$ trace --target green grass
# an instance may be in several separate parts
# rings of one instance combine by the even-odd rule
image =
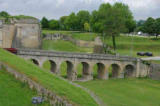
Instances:
[[[81,40],[90,41],[94,41],[94,40],[97,36],[97,34],[96,33],[92,33],[87,32],[83,33],[74,33],[71,35],[74,39]]]
[[[55,33],[61,34],[65,34],[69,35],[75,32],[80,32],[78,31],[65,31],[53,30],[49,30],[45,29],[45,31],[43,28],[42,33],[45,34],[57,34]]]
[[[77,83],[89,89],[99,96],[107,106],[160,106],[160,100],[159,102],[160,94],[160,81],[155,81],[148,79],[114,79],[110,80],[95,80],[87,82],[79,82]]]
[[[156,40],[157,39],[151,38],[138,37],[124,36],[120,36],[116,37],[116,42],[117,48],[116,52],[121,53],[119,54],[125,55],[137,57],[136,54],[138,52],[142,52],[140,51],[147,52],[153,52],[153,53],[155,56],[160,55],[160,38]],[[106,38],[106,42],[107,44],[112,46],[112,41],[111,37],[107,37],[109,38]]]
[[[38,96],[37,92],[35,91],[30,90],[28,85],[24,83],[22,83],[14,78],[13,76],[9,74],[5,71],[4,70],[0,70],[0,106],[35,106],[31,103],[32,97]],[[46,102],[45,102],[42,104],[38,106],[48,106],[50,105]]]
[[[159,64],[160,64],[160,60],[149,60],[148,62],[150,63]]]
[[[79,47],[72,43],[67,41],[59,40],[55,41],[51,40],[43,40],[43,43],[42,48],[45,50],[51,50],[60,51],[75,52],[85,52],[90,53],[94,50],[91,48]]]
[[[65,98],[73,103],[77,105],[84,106],[97,106],[96,102],[91,97],[91,96],[80,88],[76,87],[71,84],[68,83],[68,81],[64,80],[61,79],[53,74],[52,74],[47,71],[41,69],[37,66],[33,64],[29,61],[25,61],[25,60],[12,54],[8,53],[8,52],[1,49],[0,50],[0,61],[7,64],[11,67],[17,70],[17,71],[26,75],[33,80],[39,83],[43,86],[54,92],[58,95],[64,98]]]
[[[97,33],[87,32],[73,31],[64,31],[50,30],[43,30],[42,32],[45,34],[49,33],[50,34],[56,34],[54,33],[64,34],[70,36],[71,36],[75,39],[80,40],[90,41],[94,41],[94,39],[99,35]]]
[[[152,37],[149,38],[145,37],[140,37],[122,36],[123,35],[116,37],[116,42],[117,48],[116,52],[122,55],[126,55],[130,56],[139,57],[135,54],[138,52],[151,52],[155,55],[153,56],[160,56],[160,38],[158,39],[156,39]],[[98,34],[94,33],[86,33],[75,31],[59,31],[47,30],[43,30],[44,33],[60,33],[69,35],[76,39],[89,41],[93,41],[94,39]],[[107,37],[105,41],[107,45],[112,46],[112,39],[111,37]],[[68,46],[68,48],[64,49],[65,52],[66,51],[71,51],[70,48],[71,47],[73,46],[69,46],[72,44],[67,44]],[[80,50],[76,49],[72,51],[77,52],[79,52],[81,49]],[[82,50],[81,52],[86,52]],[[62,44],[61,42],[60,46]],[[56,47],[59,48],[61,47]],[[63,49],[61,50],[62,51],[63,51]]]

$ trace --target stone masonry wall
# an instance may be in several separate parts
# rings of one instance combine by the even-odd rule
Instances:
[[[15,26],[13,25],[4,24],[6,25],[2,25],[4,26],[0,28],[0,34],[1,42],[0,47],[6,48],[10,48],[12,46],[12,42],[15,32]]]
[[[0,21],[1,22],[0,29],[0,47],[3,48],[28,48],[37,49],[41,48],[41,28],[38,20],[36,19],[10,19],[10,23],[6,23],[1,20]]]
[[[7,72],[15,76],[15,78],[19,80],[28,84],[30,88],[31,89],[35,89],[39,94],[41,96],[45,98],[45,100],[48,100],[49,101],[51,106],[72,106],[72,104],[71,104],[67,101],[56,95],[56,94],[42,86],[37,82],[34,81],[29,78],[25,75],[21,73],[18,72],[12,68],[7,65],[3,63],[0,63],[0,69],[2,69],[2,68],[6,70]]]
[[[156,80],[160,80],[160,64],[151,64],[150,68],[151,66],[151,69],[149,75],[150,78]]]

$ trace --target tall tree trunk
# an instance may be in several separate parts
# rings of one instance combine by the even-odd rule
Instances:
[[[116,50],[116,44],[115,37],[116,36],[112,35],[112,39],[114,51]]]

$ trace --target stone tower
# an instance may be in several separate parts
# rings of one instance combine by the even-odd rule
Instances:
[[[41,48],[41,29],[40,24],[38,20],[33,18],[28,18],[20,19],[12,18],[7,22],[5,22],[5,19],[1,19],[0,22],[0,47],[3,48],[28,48],[37,49]]]

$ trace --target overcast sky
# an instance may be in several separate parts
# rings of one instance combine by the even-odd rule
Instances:
[[[130,8],[136,20],[143,19],[145,19],[150,16],[155,18],[160,17],[160,0],[0,0],[0,11],[6,11],[8,12],[12,15],[18,15],[22,14],[32,16],[34,16],[40,19],[44,16],[50,19],[57,19],[61,16],[68,15],[72,12],[76,12],[76,13],[80,10],[89,10],[90,12],[98,8],[101,3],[108,2],[113,3],[117,1],[122,2],[129,5]]]

